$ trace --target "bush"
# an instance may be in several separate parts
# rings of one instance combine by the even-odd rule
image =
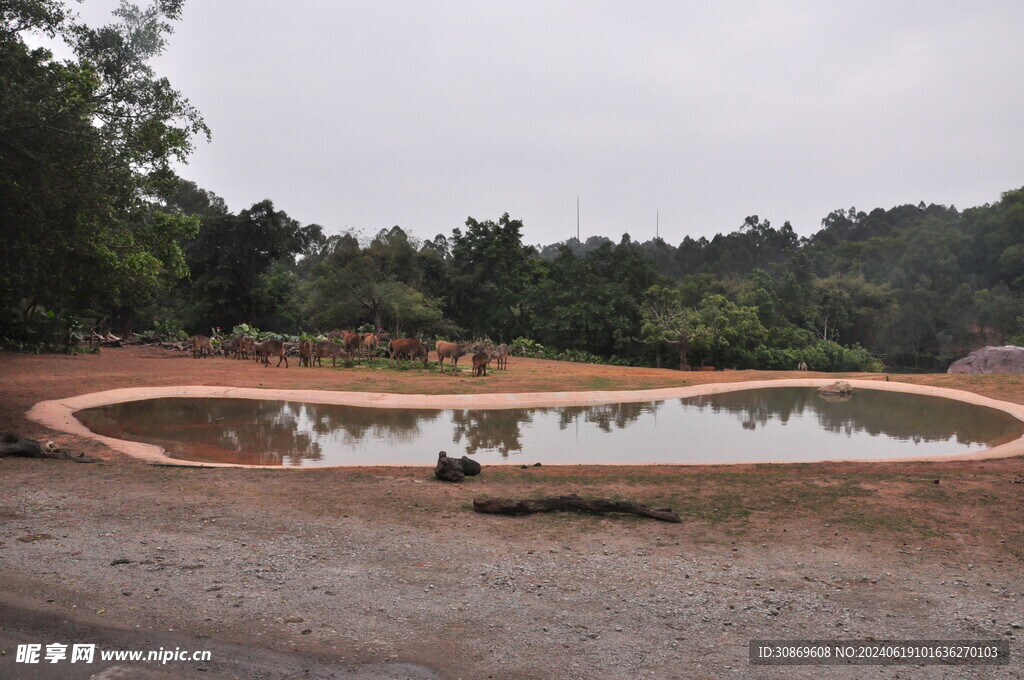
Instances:
[[[771,348],[760,345],[753,351],[742,356],[741,367],[765,370],[795,370],[801,361],[805,362],[810,370],[829,372],[880,372],[884,366],[866,350],[858,345],[846,348],[832,341],[819,341],[804,348]]]
[[[0,326],[3,330],[3,335],[0,339],[0,349],[22,352],[40,353],[47,352],[69,352],[78,347],[86,340],[86,327],[77,317],[52,310],[41,311],[23,316],[10,308],[0,311]]]

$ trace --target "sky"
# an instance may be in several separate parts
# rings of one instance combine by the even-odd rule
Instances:
[[[368,236],[396,224],[422,239],[463,226],[467,217],[496,220],[505,212],[524,222],[524,242],[545,245],[576,236],[578,196],[580,237],[651,239],[657,231],[670,244],[737,229],[749,214],[809,236],[831,210],[854,207],[864,211],[923,201],[965,208],[995,202],[1002,192],[1024,186],[1024,1],[691,1],[605,2],[353,1],[189,0],[155,69],[200,110],[212,131],[212,142],[201,140],[180,175],[223,197],[235,212],[266,198],[303,224],[318,223],[330,234],[355,228]],[[90,23],[103,22],[114,2],[87,0],[77,10]]]

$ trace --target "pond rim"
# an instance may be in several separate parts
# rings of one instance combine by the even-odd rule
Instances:
[[[648,402],[765,388],[798,387],[818,387],[835,383],[836,379],[806,378],[717,383],[644,390],[567,392],[501,393],[442,395],[272,389],[212,386],[158,386],[114,389],[36,403],[27,413],[27,417],[51,429],[97,441],[117,451],[150,463],[202,467],[227,467],[277,469],[282,467],[189,461],[171,457],[159,446],[98,435],[83,425],[73,414],[79,410],[125,402],[168,397],[224,398],[289,401],[378,408],[459,409],[485,410]],[[962,390],[889,381],[845,379],[854,389],[900,392],[945,398],[1003,411],[1024,422],[1024,405],[994,399]],[[1023,436],[980,452],[931,456],[834,461],[825,459],[819,463],[904,462],[933,462],[983,460],[1024,455]],[[793,464],[789,461],[742,461],[729,463],[671,463],[643,464],[668,466],[770,464]],[[381,464],[369,467],[421,467],[395,464]],[[325,466],[317,469],[360,466]],[[310,470],[309,466],[285,469]],[[603,465],[637,465],[627,463]]]

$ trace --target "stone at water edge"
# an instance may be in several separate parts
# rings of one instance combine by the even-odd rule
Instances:
[[[464,455],[460,460],[463,471],[466,476],[472,476],[479,475],[482,469],[480,463]]]
[[[837,381],[829,385],[822,386],[817,389],[817,393],[824,395],[845,395],[853,393],[852,387],[847,381]]]
[[[460,482],[465,478],[466,474],[461,460],[448,457],[446,452],[442,451],[439,455],[437,464],[435,468],[435,476],[443,481],[456,482]]]

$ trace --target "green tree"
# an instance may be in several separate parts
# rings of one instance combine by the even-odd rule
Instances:
[[[650,287],[644,294],[641,309],[641,330],[640,337],[643,342],[656,345],[664,343],[675,346],[679,353],[679,370],[689,370],[687,354],[694,329],[698,323],[698,315],[694,309],[683,306],[679,291],[667,286],[656,285]]]
[[[710,359],[717,365],[729,364],[734,365],[748,363],[749,353],[766,341],[768,336],[767,330],[760,322],[756,307],[740,306],[720,295],[709,295],[702,301],[690,326],[690,340],[693,348],[701,357]]]
[[[495,335],[500,339],[510,339],[527,333],[529,328],[528,311],[523,306],[524,294],[534,281],[538,269],[531,261],[535,249],[522,244],[522,221],[511,219],[506,212],[498,221],[478,221],[470,217],[466,222],[466,231],[456,228],[451,239],[452,273],[451,292],[447,300],[449,315],[461,326],[478,335]]]
[[[124,3],[115,13],[116,23],[95,30],[70,20],[63,3],[47,0],[9,0],[0,5],[0,183],[0,305],[26,319],[41,307],[76,312],[91,308],[128,308],[188,273],[179,242],[195,233],[198,221],[179,213],[168,214],[158,209],[157,199],[174,189],[172,163],[187,158],[195,136],[209,133],[198,112],[163,78],[157,77],[148,63],[163,50],[171,22],[180,16],[181,1],[163,0],[143,9]],[[28,32],[61,38],[74,49],[75,59],[57,62],[48,50],[29,48],[23,38]]]

